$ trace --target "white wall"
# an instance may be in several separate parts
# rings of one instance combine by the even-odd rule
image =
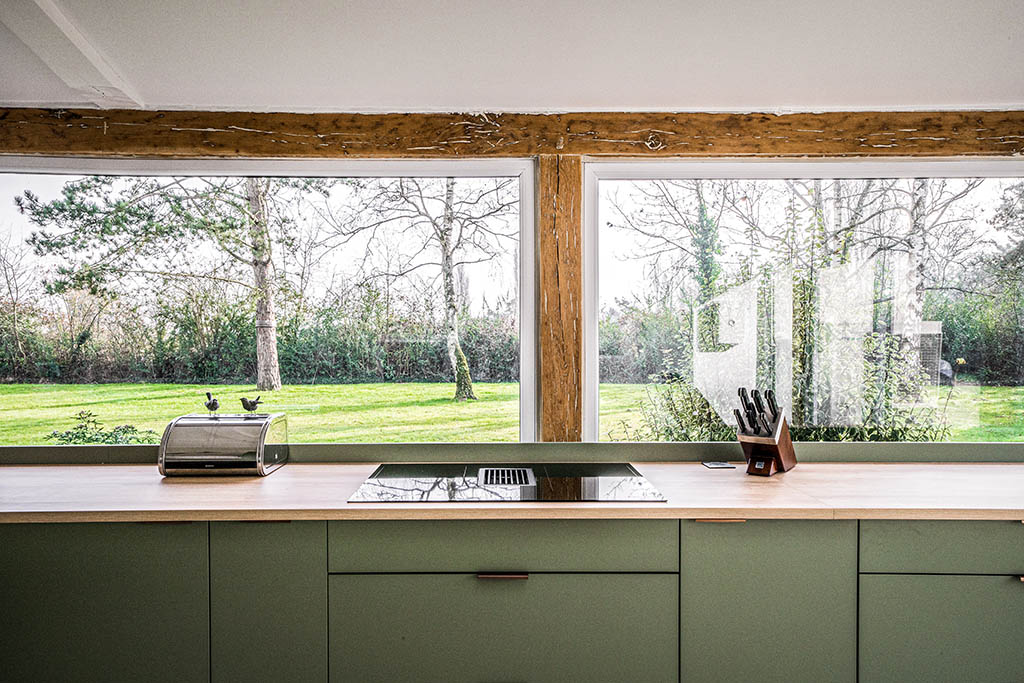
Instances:
[[[49,0],[121,77],[144,107],[280,111],[474,111],[649,110],[746,111],[1024,107],[1024,0],[716,0],[304,0],[182,0],[159,2],[132,0]],[[69,92],[36,55],[51,48],[25,43],[0,30],[0,98],[0,105],[38,104],[67,105],[90,100],[88,96]],[[2,0],[22,4],[37,0]]]

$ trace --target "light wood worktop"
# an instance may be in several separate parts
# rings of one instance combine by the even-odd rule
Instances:
[[[790,472],[767,478],[747,476],[742,467],[732,470],[710,470],[697,463],[681,463],[638,463],[634,465],[668,498],[668,503],[478,503],[346,504],[347,499],[374,469],[377,463],[291,463],[265,478],[184,477],[162,478],[154,465],[45,465],[0,467],[0,522],[363,519],[630,518],[754,519],[759,518],[845,519],[1024,519],[1024,463],[923,464],[803,463]]]

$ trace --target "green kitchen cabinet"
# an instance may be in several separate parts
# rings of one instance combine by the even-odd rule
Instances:
[[[860,682],[865,683],[924,681],[931,683],[982,681],[989,683],[1016,683],[1024,680],[1024,648],[1021,643],[1024,626],[1024,585],[1017,576],[880,574],[865,574],[860,579]]]
[[[434,521],[333,521],[328,523],[329,547],[329,568],[331,572],[475,572],[489,570],[584,572],[678,572],[678,521],[669,519],[653,520],[456,520]]]
[[[674,574],[591,574],[533,573],[527,578],[481,578],[474,574],[351,574],[330,576],[330,680],[338,682],[407,681],[486,682],[586,681],[590,683],[634,681],[649,683],[678,681],[677,636],[678,575]]]
[[[685,683],[766,683],[777,681],[852,682],[856,680],[857,578],[857,525],[856,521],[755,520],[733,523],[681,522],[680,600],[681,680]]]
[[[326,522],[296,521],[292,522],[215,522],[210,524],[211,652],[211,678],[214,683],[234,681],[327,681],[327,587]]]
[[[867,573],[972,574],[1024,574],[1024,525],[1020,520],[1002,521],[864,520],[860,527],[860,571]]]
[[[0,679],[10,681],[162,681],[178,683],[209,680],[209,617],[208,526],[205,522],[187,523],[94,523],[0,524],[0,620],[3,624],[3,641],[0,647]]]

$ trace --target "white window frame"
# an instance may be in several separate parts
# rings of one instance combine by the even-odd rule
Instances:
[[[800,160],[782,159],[614,160],[585,159],[584,166],[583,246],[583,322],[584,326],[582,432],[583,441],[599,441],[599,356],[598,352],[599,290],[599,181],[604,180],[714,179],[854,178],[973,177],[1024,177],[1024,160],[1012,158],[894,158],[882,160],[813,159]]]
[[[519,390],[520,442],[536,442],[538,437],[536,362],[537,354],[536,296],[537,285],[535,212],[535,162],[531,159],[507,158],[483,160],[441,159],[420,160],[400,159],[333,159],[329,160],[299,159],[125,159],[66,157],[0,156],[0,173],[131,175],[194,175],[327,177],[518,177],[520,211],[519,240],[519,307],[520,369]]]

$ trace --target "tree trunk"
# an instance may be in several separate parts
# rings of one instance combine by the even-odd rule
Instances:
[[[829,414],[829,395],[827,385],[819,386],[822,373],[817,367],[825,341],[821,324],[819,289],[822,269],[828,267],[831,261],[831,242],[826,221],[822,182],[818,178],[809,185],[801,184],[811,197],[803,198],[797,184],[789,183],[789,218],[794,247],[803,246],[804,261],[792,260],[799,265],[794,271],[793,281],[792,414],[794,424],[804,426],[820,424],[820,416]],[[797,199],[811,212],[807,227],[802,226],[797,208]]]
[[[272,256],[268,214],[266,202],[266,188],[261,178],[247,178],[245,184],[250,213],[249,234],[253,259],[254,287],[257,298],[256,315],[257,389],[261,391],[273,391],[281,388],[281,382],[277,348],[276,315],[274,303],[275,285],[272,275]]]
[[[694,265],[691,270],[697,285],[697,303],[699,308],[697,315],[697,350],[712,352],[722,350],[719,346],[719,312],[717,304],[711,304],[712,300],[718,293],[718,279],[721,269],[716,257],[720,250],[718,223],[709,214],[698,183],[697,187],[698,201],[698,211],[692,234],[693,247],[695,252]]]
[[[919,364],[920,350],[920,340],[925,294],[925,257],[928,246],[928,238],[926,222],[926,206],[929,182],[925,179],[912,179],[909,212],[910,220],[906,269],[906,280],[901,292],[905,298],[902,302],[894,295],[894,303],[899,309],[899,317],[894,326],[895,332],[901,336],[901,348],[910,362]]]
[[[439,238],[442,261],[442,282],[445,305],[445,325],[447,350],[456,385],[455,401],[477,400],[473,390],[471,376],[467,360],[461,348],[458,327],[458,303],[456,294],[454,270],[454,247],[452,243],[454,220],[454,178],[446,178],[444,214]]]

